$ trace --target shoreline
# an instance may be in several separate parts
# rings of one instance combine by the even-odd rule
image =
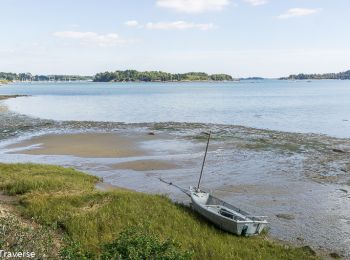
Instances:
[[[203,129],[209,128],[222,131],[211,143],[210,148],[212,152],[209,159],[205,183],[218,192],[220,196],[233,199],[235,197],[255,207],[248,207],[248,211],[259,214],[259,208],[266,207],[258,201],[267,196],[272,198],[280,195],[281,191],[270,185],[262,185],[261,181],[268,181],[272,179],[255,176],[260,171],[260,167],[268,167],[268,164],[277,164],[276,168],[271,171],[280,174],[280,168],[301,174],[309,179],[301,182],[307,184],[306,189],[318,189],[318,185],[336,185],[343,183],[339,177],[323,175],[329,171],[334,171],[333,161],[346,159],[348,155],[339,151],[344,149],[349,140],[336,138],[314,134],[300,134],[225,125],[178,123],[129,124],[87,122],[58,122],[43,120],[44,125],[50,122],[50,128],[66,130],[52,134],[55,139],[44,135],[20,142],[10,148],[15,149],[29,147],[36,152],[23,153],[19,151],[5,155],[0,153],[1,161],[14,158],[43,163],[51,163],[73,167],[93,175],[101,176],[108,183],[114,186],[142,192],[152,189],[151,193],[170,194],[171,198],[181,203],[182,199],[175,192],[152,181],[153,176],[164,176],[175,180],[181,184],[194,182],[197,177],[198,167],[203,151],[203,139],[200,133]],[[221,157],[223,165],[235,165],[236,170],[227,169],[228,173],[238,174],[252,171],[251,179],[245,179],[249,183],[237,182],[237,176],[244,177],[240,175],[233,175],[233,180],[228,179],[226,184],[216,177],[221,176],[227,179],[227,175],[214,175],[217,170],[221,172],[227,170],[216,160]],[[76,139],[73,134],[86,136],[73,146],[83,145],[91,141],[90,146],[96,150],[84,155],[79,151],[67,153],[68,147]],[[288,208],[278,205],[269,215],[273,218],[273,223],[277,225],[292,224],[295,220],[284,220],[274,216],[291,213]],[[300,161],[311,167],[300,172],[296,171],[298,163],[279,162],[278,157],[294,158],[293,153],[297,156],[304,156],[309,153],[311,157]],[[130,153],[122,160],[113,149],[122,139],[126,139],[125,147],[139,150],[137,154]],[[272,239],[296,246],[301,244],[300,241],[283,238],[276,236],[277,231],[272,231]],[[244,163],[250,156],[258,167],[249,170]],[[49,151],[47,147],[37,147],[44,142],[50,145],[61,145],[59,149]],[[277,174],[273,179],[275,185],[283,187],[287,184],[282,180],[276,180]],[[104,150],[104,145],[111,147],[107,149],[111,154],[97,155]],[[338,192],[329,196],[333,199],[339,199],[331,196],[344,195],[344,192]],[[347,173],[342,171],[343,166],[339,166],[338,171],[346,177]],[[175,163],[176,167],[165,165],[164,162]],[[322,248],[311,246],[318,252],[323,252]],[[320,189],[319,194],[321,195],[330,191]],[[269,153],[277,154],[277,158],[269,157]],[[179,148],[181,152],[189,152],[178,157]],[[106,140],[100,143],[101,138],[105,134]],[[296,210],[292,215],[298,220]],[[325,164],[325,169],[320,168],[320,164]],[[294,195],[288,199],[293,200],[297,199]],[[264,161],[269,163],[266,165],[259,165]],[[332,168],[327,168],[327,160]],[[326,252],[334,252],[325,247]],[[187,157],[194,157],[186,162]],[[218,158],[213,152],[219,153]],[[68,133],[73,130],[78,133]],[[304,189],[296,191],[302,193]],[[263,190],[270,191],[264,194]],[[350,167],[343,170],[349,171]],[[316,197],[316,194],[308,194]]]
[[[8,180],[9,185],[1,188],[3,192],[11,194],[0,196],[0,207],[4,220],[1,225],[11,225],[11,219],[18,219],[20,225],[33,226],[33,230],[40,230],[42,226],[48,225],[53,221],[61,218],[58,210],[63,206],[69,208],[64,219],[60,220],[60,226],[63,230],[55,230],[48,228],[49,236],[53,236],[56,240],[56,253],[70,247],[61,237],[65,230],[70,231],[67,235],[79,243],[80,252],[84,252],[98,256],[101,252],[98,248],[105,243],[115,239],[117,234],[126,229],[129,221],[145,222],[152,226],[151,230],[165,239],[169,236],[176,241],[183,242],[189,240],[192,246],[188,247],[188,242],[184,243],[180,248],[194,249],[194,259],[204,259],[211,258],[216,259],[240,254],[256,256],[256,250],[249,250],[254,244],[266,249],[257,254],[267,259],[271,256],[283,255],[287,259],[317,259],[314,252],[307,247],[295,247],[281,244],[262,235],[245,239],[233,235],[229,236],[215,228],[188,208],[175,204],[163,196],[159,195],[151,195],[119,188],[103,182],[97,178],[72,169],[45,165],[23,164],[0,164],[0,169],[6,176],[0,175],[0,179]],[[17,216],[23,208],[16,209],[16,201],[22,197],[25,201],[26,214],[35,217],[35,222]],[[16,187],[16,181],[31,181],[31,174],[35,174],[36,178],[25,190],[13,190],[9,187]],[[202,236],[210,238],[203,247],[203,241],[192,236],[194,230]],[[103,228],[107,234],[103,233],[98,236],[92,236],[95,232],[95,225]],[[22,243],[26,243],[27,231],[24,231]],[[174,223],[169,225],[168,217],[174,218]],[[11,181],[11,173],[17,175],[16,179]],[[100,223],[96,225],[96,217],[101,219]],[[72,199],[77,202],[72,204],[68,201]],[[249,251],[240,252],[244,247]],[[228,250],[215,250],[224,247]],[[119,215],[126,216],[122,218],[115,217]],[[44,209],[49,214],[42,214]],[[83,230],[81,224],[87,225]],[[81,207],[81,202],[83,206],[88,203],[86,207]],[[136,209],[132,204],[137,203]],[[57,181],[63,178],[64,182]],[[37,244],[34,240],[34,249]],[[151,213],[156,210],[156,215]],[[91,237],[96,237],[92,242]],[[47,176],[49,171],[51,176]],[[14,203],[12,207],[9,203]],[[52,209],[48,211],[44,208]],[[8,235],[4,239],[9,239]],[[113,210],[109,210],[112,206]]]
[[[39,162],[43,162],[43,157],[48,162],[53,159],[54,164],[68,165],[93,175],[101,176],[105,182],[102,186],[102,190],[111,190],[122,187],[124,189],[153,194],[171,194],[171,199],[182,203],[182,198],[177,195],[176,191],[172,190],[165,186],[161,186],[150,178],[161,176],[181,184],[190,182],[182,176],[189,168],[194,174],[192,180],[197,178],[198,163],[202,155],[202,139],[195,140],[193,153],[198,154],[197,159],[186,162],[182,157],[178,158],[161,152],[159,156],[154,153],[155,144],[158,149],[164,146],[165,151],[169,149],[169,141],[175,137],[157,132],[124,130],[112,133],[64,133],[38,136],[6,147],[8,156],[24,156],[25,160],[38,158]],[[249,202],[253,196],[259,200],[266,196],[273,198],[286,193],[282,190],[274,188],[277,180],[273,186],[259,184],[251,178],[247,184],[232,183],[233,186],[218,182],[207,173],[205,177],[205,185],[212,185],[217,195],[225,198],[242,197],[242,201]],[[294,222],[296,211],[289,212],[279,206],[275,210],[267,215],[273,218],[272,223],[277,224],[277,221],[285,224]],[[285,244],[297,246],[310,245],[308,242],[288,240],[278,237],[274,231],[271,236],[271,240],[281,241]],[[213,140],[210,149],[212,151],[223,145],[224,150],[230,150],[231,144],[225,141],[225,145],[217,140]],[[313,176],[314,180],[319,181],[323,185],[328,185],[335,181],[330,178],[320,178]],[[326,247],[319,247],[310,246],[317,252],[324,254],[325,251],[330,253],[334,251]],[[300,182],[315,190],[319,185],[311,180]],[[116,152],[112,149],[119,144],[123,143],[122,147],[126,146],[127,154],[123,151]],[[210,155],[206,171],[212,172],[213,155]],[[251,209],[248,207],[248,212],[259,213],[259,207]],[[84,153],[78,150],[70,149],[75,146],[83,147]],[[283,215],[292,216],[290,220],[284,219]],[[343,156],[342,153],[332,152],[337,156]],[[140,186],[130,186],[132,182]],[[293,196],[287,200],[296,200]],[[114,179],[113,175],[120,176]],[[148,142],[152,145],[144,145]],[[149,188],[152,192],[146,192]],[[181,141],[177,139],[176,144]],[[107,150],[111,154],[105,153]],[[324,190],[319,193],[324,194]],[[280,185],[284,186],[283,181]]]
[[[12,98],[23,97],[27,97],[30,95],[4,95],[0,94],[0,101],[3,100],[9,99]]]

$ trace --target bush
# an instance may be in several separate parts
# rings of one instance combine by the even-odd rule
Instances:
[[[80,244],[71,240],[69,238],[65,240],[67,245],[59,252],[61,259],[68,260],[86,260],[93,259],[93,257],[92,255],[88,253],[83,251]]]
[[[121,259],[140,260],[138,259],[171,260],[176,259],[180,260],[191,259],[192,252],[187,251],[183,252],[179,247],[179,245],[172,240],[168,239],[164,241],[160,241],[158,237],[146,231],[141,230],[136,227],[131,227],[122,232],[117,240],[110,244],[107,244],[103,247],[103,251],[101,257],[102,260],[117,259]]]

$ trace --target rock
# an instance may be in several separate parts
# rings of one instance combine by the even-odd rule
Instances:
[[[333,252],[329,254],[330,256],[331,257],[336,259],[340,259],[342,256],[335,252]]]
[[[314,256],[316,256],[316,252],[309,246],[303,246],[302,249],[307,252]]]
[[[279,218],[288,220],[292,220],[295,219],[295,216],[291,215],[293,214],[279,213],[281,214],[276,214],[276,217]]]
[[[149,132],[148,135],[154,136],[156,134],[153,132]]]
[[[343,150],[334,148],[335,149],[332,149],[333,152],[342,153],[347,153]]]

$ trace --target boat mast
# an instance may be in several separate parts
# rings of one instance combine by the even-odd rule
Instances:
[[[208,132],[210,133],[205,133],[208,137],[206,148],[202,164],[200,175],[197,187],[198,190],[199,188],[203,172],[204,167],[207,154],[209,143],[211,135],[211,131]]]

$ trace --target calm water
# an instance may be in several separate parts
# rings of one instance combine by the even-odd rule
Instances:
[[[315,133],[320,133],[338,137],[350,137],[350,81],[334,81],[330,80],[309,82],[303,81],[296,82],[271,80],[253,82],[249,81],[220,83],[18,83],[0,87],[0,94],[27,94],[32,96],[7,100],[5,102],[10,110],[27,115],[46,119],[88,121],[108,121],[132,123],[151,122],[196,122],[222,124],[230,124],[292,132]]]

